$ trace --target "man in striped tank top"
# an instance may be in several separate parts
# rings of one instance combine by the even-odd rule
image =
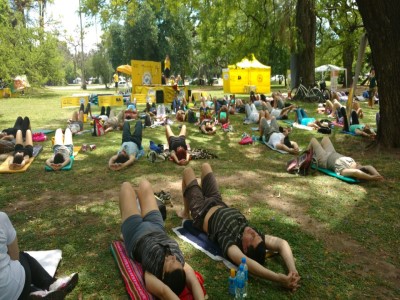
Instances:
[[[256,276],[279,283],[290,290],[295,291],[299,286],[300,277],[295,266],[294,258],[289,244],[284,239],[269,235],[264,235],[250,226],[244,215],[240,213],[237,209],[228,207],[222,200],[215,177],[209,164],[206,163],[202,165],[201,176],[201,187],[198,183],[194,172],[192,168],[188,168],[184,169],[182,186],[184,202],[184,207],[182,211],[178,212],[178,216],[185,219],[192,217],[194,227],[207,233],[210,240],[216,243],[221,247],[224,257],[228,259],[237,265],[240,265],[242,257],[246,257],[249,272]],[[265,261],[266,249],[277,252],[282,256],[288,270],[287,275],[273,272],[263,266]]]

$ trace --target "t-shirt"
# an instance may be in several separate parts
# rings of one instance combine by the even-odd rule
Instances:
[[[277,118],[280,116],[282,110],[281,109],[277,109],[273,108],[271,111],[271,116],[273,116]]]
[[[122,143],[120,150],[119,149],[118,154],[123,150],[129,155],[127,156],[134,155],[136,157],[139,151],[139,149],[136,143],[132,142],[133,141],[130,141]]]
[[[20,295],[23,289],[25,281],[25,271],[20,262],[16,260],[12,260],[8,254],[8,246],[15,240],[16,236],[16,232],[10,221],[8,217],[4,212],[0,212],[0,300],[17,299]]]
[[[277,145],[277,144],[282,143],[282,142],[285,137],[283,133],[273,132],[270,137],[269,140],[269,144],[271,144],[275,149]]]
[[[73,145],[54,145],[53,150],[54,154],[61,153],[63,156],[64,160],[66,160],[71,156],[73,155]]]
[[[307,126],[308,122],[309,123],[315,122],[315,118],[302,118],[301,123],[301,125]]]
[[[208,231],[210,239],[215,242],[221,247],[222,251],[224,257],[228,258],[227,252],[229,247],[233,245],[238,246],[242,251],[242,244],[241,240],[244,229],[249,225],[245,217],[236,209],[228,207],[223,207],[216,210],[209,220]]]
[[[114,82],[118,82],[119,80],[118,75],[115,73],[113,76],[113,78]]]
[[[355,133],[356,129],[363,130],[365,126],[364,124],[353,124],[355,125],[351,125],[349,128],[349,130],[351,133]]]
[[[169,254],[174,255],[183,267],[185,262],[183,255],[176,241],[171,238],[164,232],[153,232],[142,237],[137,243],[134,249],[132,250],[133,258],[137,261],[142,264],[144,271],[147,271],[155,276],[161,280],[163,271],[165,256]]]

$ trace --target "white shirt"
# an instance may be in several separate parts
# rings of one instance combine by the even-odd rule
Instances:
[[[23,289],[25,281],[25,271],[19,261],[12,260],[8,254],[8,246],[15,240],[16,236],[16,232],[10,221],[8,217],[4,212],[0,212],[0,300],[9,300],[18,299]]]
[[[282,143],[282,141],[285,137],[283,133],[279,133],[275,132],[273,133],[272,133],[269,139],[269,144],[273,145],[274,148],[276,148],[277,144]]]

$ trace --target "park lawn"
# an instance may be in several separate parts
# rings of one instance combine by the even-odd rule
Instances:
[[[188,140],[192,147],[204,148],[218,154],[218,159],[192,161],[190,165],[198,176],[202,162],[210,162],[217,177],[224,200],[232,206],[241,210],[255,227],[287,240],[292,248],[302,280],[300,289],[292,294],[276,284],[251,277],[249,284],[249,299],[327,299],[399,298],[399,250],[400,166],[400,151],[387,151],[383,149],[367,148],[370,141],[340,133],[337,127],[331,137],[338,151],[350,155],[362,163],[374,165],[387,180],[383,182],[352,185],[315,172],[306,178],[285,173],[285,164],[292,156],[277,153],[260,144],[241,146],[238,142],[243,131],[252,134],[251,125],[242,125],[244,115],[240,114],[230,117],[234,130],[230,133],[219,132],[214,136],[203,136],[194,125],[188,124],[189,134]],[[45,161],[51,154],[51,133],[42,150],[27,172],[19,174],[0,174],[0,210],[8,213],[18,233],[21,250],[62,249],[63,258],[57,274],[63,275],[79,271],[79,283],[69,298],[76,299],[81,295],[86,299],[127,299],[124,284],[110,252],[110,241],[118,239],[120,231],[120,218],[118,204],[118,194],[121,183],[127,181],[136,186],[144,177],[153,184],[154,191],[166,190],[172,194],[172,206],[168,206],[167,230],[179,243],[187,261],[204,276],[209,299],[228,299],[227,293],[229,272],[223,264],[215,262],[174,235],[172,228],[180,225],[181,221],[174,212],[182,207],[181,178],[183,168],[170,162],[152,164],[143,158],[132,167],[120,172],[111,172],[107,166],[108,158],[117,151],[121,140],[121,132],[112,132],[102,137],[93,137],[89,134],[74,137],[74,145],[96,144],[97,149],[77,155],[72,171],[58,172],[44,172]],[[60,108],[60,96],[83,92],[79,90],[44,90],[35,90],[20,98],[0,99],[0,128],[10,127],[18,115],[31,117],[32,128],[65,128],[66,122],[75,108]],[[150,139],[157,143],[165,143],[164,127],[143,129],[143,144],[147,152]],[[311,136],[321,139],[322,134],[294,129],[291,138],[299,143],[301,148],[305,149]],[[286,272],[281,257],[267,259],[266,266],[275,272]],[[363,103],[366,122],[374,124],[376,109],[371,110]],[[302,103],[307,111],[314,116],[315,104]],[[211,90],[211,95],[222,95],[222,90]],[[173,123],[172,128],[177,134],[179,123]],[[99,108],[94,106],[94,113],[99,113]],[[100,86],[98,92],[105,92]]]

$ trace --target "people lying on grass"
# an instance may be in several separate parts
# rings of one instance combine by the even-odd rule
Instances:
[[[229,123],[229,118],[228,107],[225,105],[221,106],[221,107],[217,113],[217,117],[218,123],[222,125],[228,123]]]
[[[266,117],[261,117],[260,124],[259,123],[260,139],[261,139],[271,145],[276,149],[280,150],[285,151],[292,154],[299,154],[299,148],[297,143],[293,141],[290,141],[289,136],[290,132],[291,132],[290,128],[284,128],[278,125],[276,118],[270,116],[267,112]]]
[[[108,116],[107,120],[104,121],[103,126],[105,130],[106,133],[111,131],[118,130],[122,130],[124,123],[125,114],[125,110],[123,109],[116,115],[114,109],[111,109]]]
[[[276,101],[273,108],[269,102],[265,102],[264,104],[263,102],[263,109],[268,111],[270,115],[274,117],[278,120],[283,120],[288,119],[288,115],[291,111],[296,109],[297,107],[296,105],[292,105],[285,107],[281,109],[277,107],[277,103]]]
[[[272,95],[273,100],[271,104],[272,104],[272,106],[276,108],[283,109],[283,108],[291,106],[292,104],[286,101],[286,99],[282,94],[282,93],[278,91],[279,92],[273,92]]]
[[[190,156],[186,142],[186,133],[187,135],[186,125],[182,125],[179,135],[180,136],[175,136],[170,127],[170,125],[165,125],[166,133],[166,137],[169,147],[171,160],[172,159],[176,164],[181,165],[186,165],[188,164],[190,160]]]
[[[142,122],[139,120],[137,120],[135,126],[133,134],[131,133],[130,128],[130,122],[125,122],[123,126],[122,135],[122,143],[120,148],[117,154],[112,156],[109,160],[108,164],[110,169],[116,171],[123,169],[133,164],[139,157],[140,152],[142,144]]]
[[[146,180],[142,180],[136,192],[129,182],[124,182],[121,187],[119,199],[119,204],[122,222],[121,230],[127,252],[130,257],[138,262],[142,265],[144,273],[144,281],[147,290],[159,299],[179,299],[178,296],[183,290],[186,285],[189,288],[195,299],[204,299],[204,295],[201,287],[192,268],[186,262],[177,242],[168,236],[165,230],[162,216],[158,208],[151,184]],[[140,207],[138,207],[137,200],[138,198]]]
[[[215,95],[212,100],[213,104],[211,107],[214,111],[216,115],[217,114],[223,105],[228,106],[229,102],[228,101],[228,96],[226,95],[224,95],[223,98],[217,98]]]
[[[176,120],[179,122],[184,122],[186,119],[186,114],[184,110],[180,110],[176,111]]]
[[[347,122],[347,119],[345,119],[343,130],[354,134],[373,139],[375,139],[376,135],[376,132],[367,124],[361,124],[360,125],[357,111],[353,109],[350,116],[350,123]],[[341,110],[340,114],[346,116],[346,108],[342,107]]]
[[[30,159],[33,155],[33,146],[32,133],[30,129],[29,129],[27,130],[26,131],[25,142],[24,142],[21,129],[20,131],[19,129],[16,134],[16,139],[13,157],[9,162],[9,169],[13,170],[17,170],[21,169],[28,163]]]
[[[262,111],[258,111],[254,103],[248,104],[246,102],[245,107],[245,112],[246,116],[245,123],[248,124],[259,124],[260,118],[265,116],[265,111],[261,110]]]
[[[72,133],[70,129],[66,128],[64,136],[61,128],[56,130],[54,143],[53,150],[53,156],[46,160],[46,165],[53,169],[55,171],[60,170],[71,162],[70,157],[73,156],[73,144]]]
[[[85,112],[84,106],[85,105],[81,104],[79,110],[80,111],[74,111],[72,115],[71,119],[68,120],[68,126],[73,134],[83,131],[84,127],[84,110]],[[89,111],[91,111],[90,107],[90,103],[88,103],[86,110]]]
[[[237,209],[228,207],[223,201],[213,172],[211,166],[207,163],[203,163],[201,170],[201,185],[199,185],[194,172],[192,168],[185,168],[182,182],[183,202],[184,206],[182,211],[178,212],[178,216],[184,219],[192,218],[194,227],[206,233],[211,240],[219,245],[225,258],[231,261],[236,265],[240,265],[242,257],[245,257],[249,272],[253,275],[258,277],[280,283],[286,288],[295,291],[299,286],[300,277],[296,268],[292,251],[288,243],[283,239],[270,235],[265,235],[259,231],[250,226],[244,215]],[[264,267],[265,258],[267,250],[278,252],[282,257],[288,270],[286,274],[276,273]]]
[[[340,112],[340,108],[343,107],[343,106],[336,97],[337,97],[335,92],[332,93],[333,97],[331,102],[331,100],[326,100],[325,105],[325,109],[327,112],[331,112],[328,115],[328,117],[335,118],[338,120],[341,116],[339,112]]]
[[[138,117],[138,111],[135,103],[133,103],[128,105],[124,112],[124,121],[127,120],[136,120]]]
[[[200,123],[199,128],[200,130],[203,134],[212,135],[216,133],[216,127],[214,122],[210,119],[205,119]]]
[[[321,127],[318,121],[314,118],[310,118],[307,114],[303,108],[297,108],[295,111],[295,122],[301,125],[313,128],[313,129],[317,130]]]
[[[5,140],[11,141],[15,140],[17,131],[20,130],[22,131],[22,135],[24,139],[25,137],[27,129],[31,129],[30,119],[26,115],[23,119],[21,116],[18,116],[15,122],[13,127],[4,129],[0,132],[0,139]]]
[[[16,231],[6,213],[0,211],[0,263],[1,267],[0,280],[0,291],[1,299],[64,299],[66,295],[72,291],[78,282],[78,273],[74,273],[67,277],[57,278],[50,276],[38,261],[27,253],[19,250],[17,235]]]
[[[356,163],[354,159],[341,154],[336,151],[329,137],[324,137],[320,143],[314,138],[311,139],[308,149],[312,149],[317,160],[318,166],[333,171],[339,175],[356,178],[361,180],[374,181],[383,180],[382,176],[373,166],[369,165],[364,166]]]

